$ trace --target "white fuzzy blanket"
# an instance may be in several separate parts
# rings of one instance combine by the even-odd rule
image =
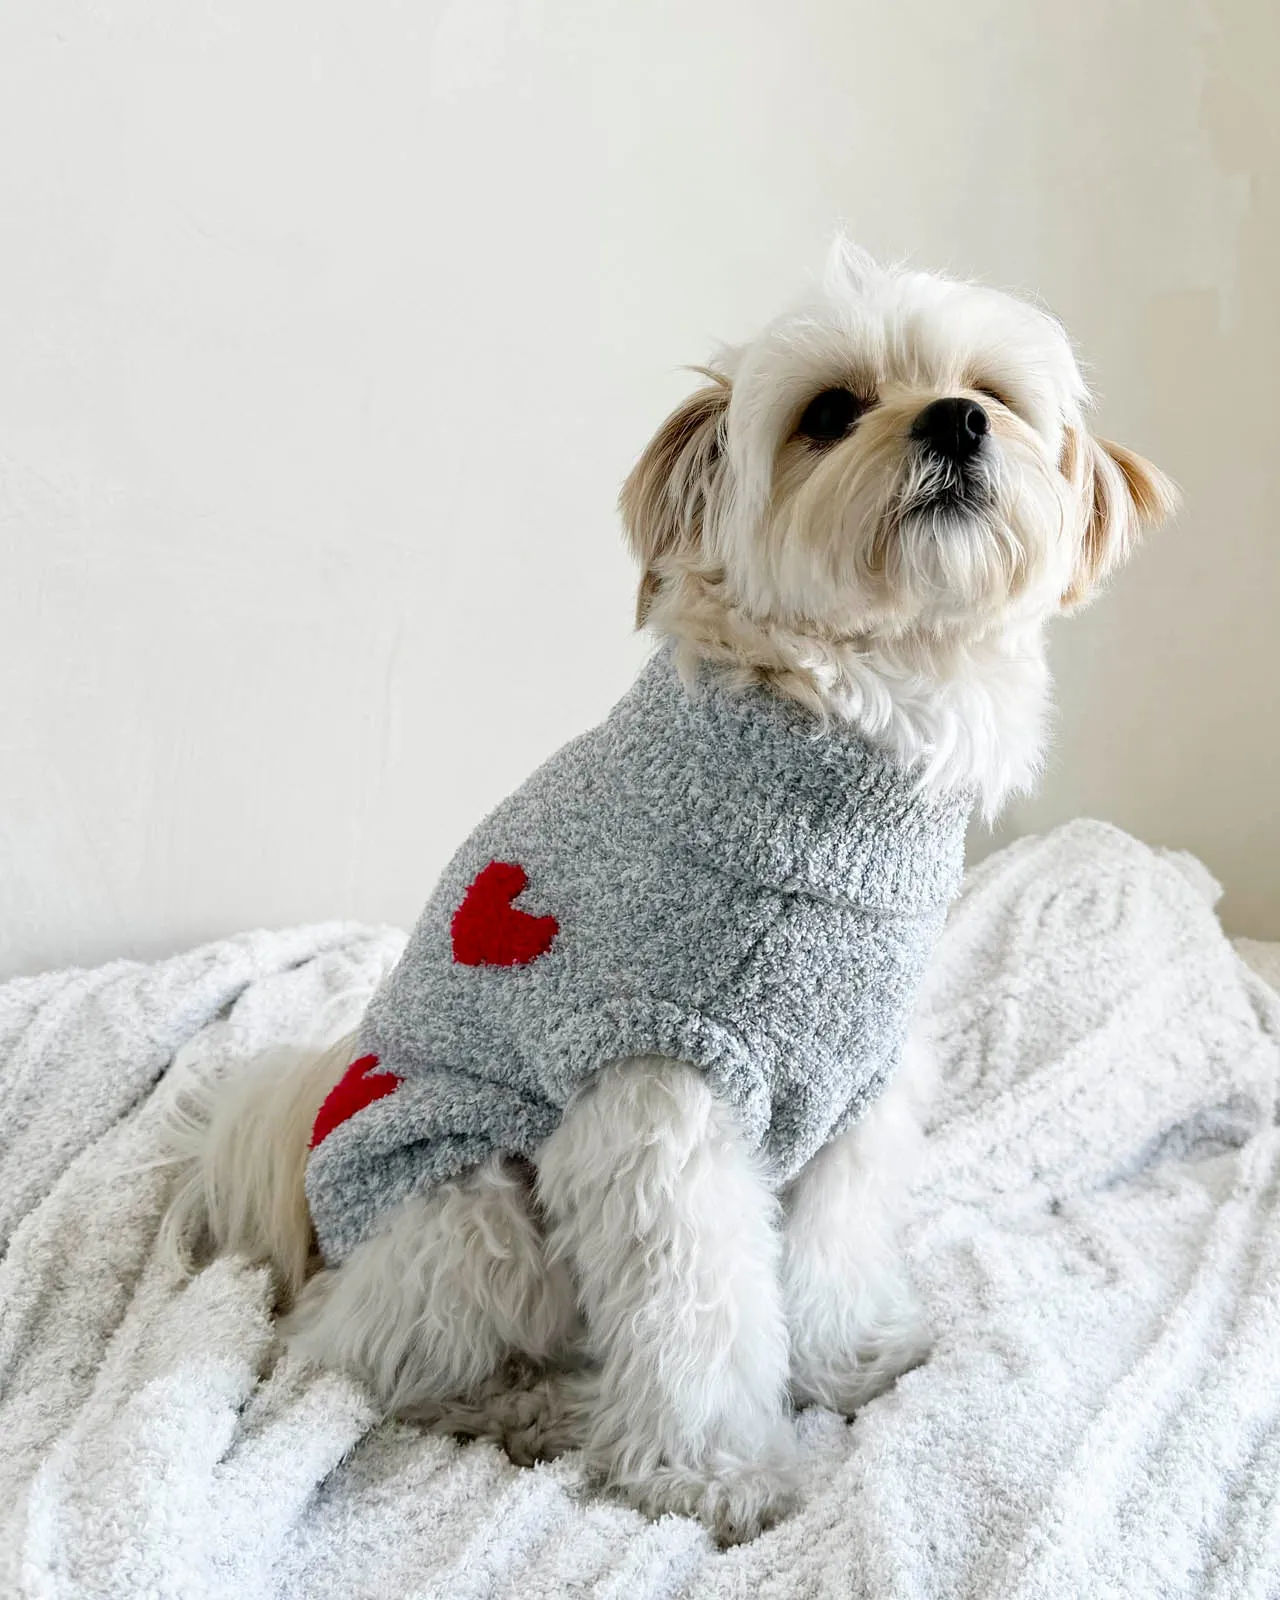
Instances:
[[[275,1358],[264,1273],[224,1260],[179,1291],[156,1262],[153,1246],[168,1179],[155,1164],[159,1105],[186,1073],[236,1069],[259,1048],[345,1024],[400,948],[399,935],[338,926],[245,936],[152,966],[127,964],[15,982],[0,991],[0,1403],[0,1593],[58,1597],[387,1597],[716,1596],[1019,1597],[1280,1595],[1280,999],[1236,956],[1213,917],[1209,876],[1190,858],[1161,856],[1110,828],[1078,823],[995,856],[972,873],[933,972],[927,1006],[945,1061],[945,1085],[908,1244],[938,1335],[933,1358],[849,1424],[822,1412],[801,1419],[809,1482],[802,1511],[748,1547],[716,1554],[698,1526],[672,1517],[657,1526],[584,1490],[573,1460],[519,1471],[489,1444],[463,1446],[371,1420],[362,1393],[341,1377],[313,1377]]]

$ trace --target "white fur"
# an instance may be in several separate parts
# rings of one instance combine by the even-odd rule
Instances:
[[[569,1348],[578,1326],[572,1281],[564,1264],[551,1261],[523,1173],[499,1156],[459,1179],[405,1201],[385,1230],[353,1252],[340,1269],[319,1271],[307,1284],[285,1324],[284,1334],[301,1354],[361,1376],[388,1411],[428,1418],[447,1401],[476,1392],[510,1357],[545,1363]]]
[[[226,1080],[204,1080],[188,1084],[169,1112],[169,1144],[180,1166],[175,1192],[162,1225],[161,1244],[173,1258],[190,1268],[204,1255],[239,1254],[273,1265],[282,1306],[290,1304],[304,1283],[312,1260],[311,1226],[301,1179],[316,1111],[351,1059],[352,1035],[342,1035],[325,1049],[280,1049],[260,1056],[251,1072]]]
[[[897,1216],[920,1146],[920,1114],[930,1075],[927,1049],[913,1039],[901,1074],[859,1124],[821,1152],[781,1196],[702,1076],[684,1064],[647,1058],[608,1066],[575,1101],[530,1170],[499,1158],[425,1196],[411,1198],[337,1270],[316,1270],[303,1186],[309,1132],[321,1102],[352,1052],[345,1042],[326,1055],[278,1054],[236,1083],[198,1086],[174,1115],[174,1151],[182,1166],[166,1239],[186,1265],[198,1250],[237,1250],[276,1265],[288,1339],[306,1355],[361,1376],[383,1407],[450,1430],[501,1437],[521,1462],[576,1446],[605,1481],[649,1513],[694,1513],[724,1542],[750,1537],[786,1509],[791,1490],[790,1401],[855,1410],[927,1354],[928,1337],[895,1244]],[[887,271],[842,244],[819,293],[735,353],[661,429],[623,490],[623,517],[644,569],[640,610],[689,665],[709,661],[738,683],[762,682],[886,746],[930,788],[973,787],[989,813],[1035,777],[1049,698],[1043,625],[1083,597],[1128,550],[1137,526],[1168,508],[1172,492],[1148,464],[1087,434],[1084,386],[1063,330],[1043,312],[1002,295],[914,272]],[[953,470],[922,453],[910,424],[933,397],[978,396],[992,420],[965,499],[937,499]],[[795,434],[799,415],[818,391],[854,387],[870,407],[845,439],[818,450]]]
[[[817,1154],[785,1197],[786,1215],[783,1282],[791,1332],[791,1378],[793,1398],[799,1403],[815,1402],[850,1415],[927,1356],[931,1337],[897,1249],[897,1233],[901,1207],[918,1164],[923,1141],[920,1121],[934,1083],[934,1056],[918,1033],[908,1041],[899,1074],[860,1122]]]
[[[539,1157],[539,1192],[550,1218],[553,1255],[572,1266],[587,1327],[587,1352],[593,1363],[583,1445],[605,1477],[653,1515],[669,1510],[698,1514],[726,1541],[750,1536],[786,1506],[791,1440],[786,1421],[788,1336],[779,1284],[781,1249],[776,1198],[740,1134],[733,1112],[714,1097],[700,1071],[679,1063],[646,1058],[606,1068],[572,1106]]]

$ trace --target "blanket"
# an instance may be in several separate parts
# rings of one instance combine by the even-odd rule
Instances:
[[[799,1511],[749,1545],[718,1553],[695,1523],[671,1516],[656,1524],[594,1492],[573,1456],[533,1469],[516,1469],[492,1443],[462,1444],[375,1417],[356,1383],[295,1365],[275,1344],[267,1273],[233,1257],[179,1283],[155,1247],[172,1173],[161,1163],[161,1111],[192,1075],[236,1072],[265,1047],[307,1048],[349,1027],[403,945],[398,932],[340,925],[240,936],[155,965],[127,963],[12,982],[0,994],[0,1595],[96,1600],[130,1597],[520,1597],[925,1597],[1276,1596],[1280,1581],[1280,997],[1240,959],[1216,922],[1212,878],[1192,858],[1156,852],[1103,824],[1077,823],[1002,851],[970,872],[929,978],[922,1012],[944,1070],[905,1244],[937,1337],[932,1357],[851,1421],[814,1409],[799,1418],[805,1486]]]

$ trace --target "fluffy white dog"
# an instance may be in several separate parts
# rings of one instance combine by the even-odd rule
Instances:
[[[267,1060],[244,1078],[199,1089],[173,1130],[184,1165],[167,1226],[185,1259],[216,1248],[272,1262],[279,1278],[286,1339],[319,1362],[358,1374],[385,1408],[450,1430],[499,1436],[519,1461],[575,1446],[606,1481],[644,1511],[696,1514],[725,1542],[749,1537],[784,1511],[790,1494],[791,1406],[816,1402],[850,1414],[926,1354],[928,1337],[895,1248],[895,1210],[912,1170],[928,1076],[927,1051],[908,1041],[895,1075],[857,1118],[833,1116],[797,1171],[784,1173],[714,1072],[657,1048],[602,1062],[567,1092],[535,1148],[515,1138],[429,1184],[407,1177],[379,1224],[338,1253],[329,1248],[305,1187],[333,1126],[356,1119],[379,1134],[393,1126],[402,1068],[372,1078],[349,1039],[324,1056]],[[1043,311],[988,289],[879,265],[843,243],[834,251],[820,292],[704,371],[706,382],[663,424],[622,490],[622,517],[643,572],[638,610],[688,684],[712,678],[721,694],[753,696],[806,727],[808,745],[856,739],[927,807],[961,795],[991,815],[1039,769],[1049,688],[1043,643],[1047,620],[1082,603],[1172,505],[1172,488],[1147,462],[1089,433],[1086,389],[1064,330]],[[456,984],[536,982],[488,973],[460,908],[452,924]],[[500,964],[536,963],[555,935],[556,919],[525,917],[536,942]],[[522,891],[524,872],[498,861],[509,898]]]

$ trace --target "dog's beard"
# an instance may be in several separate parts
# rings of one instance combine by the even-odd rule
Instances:
[[[887,518],[885,578],[897,601],[941,620],[993,612],[1020,594],[1045,556],[1062,509],[1047,475],[1036,462],[1012,467],[995,453],[976,457],[963,466],[922,453],[907,462]]]
[[[910,458],[898,491],[898,515],[900,520],[933,515],[943,519],[979,516],[990,508],[995,494],[994,472],[992,463],[978,456],[962,464],[924,452],[917,452]]]

